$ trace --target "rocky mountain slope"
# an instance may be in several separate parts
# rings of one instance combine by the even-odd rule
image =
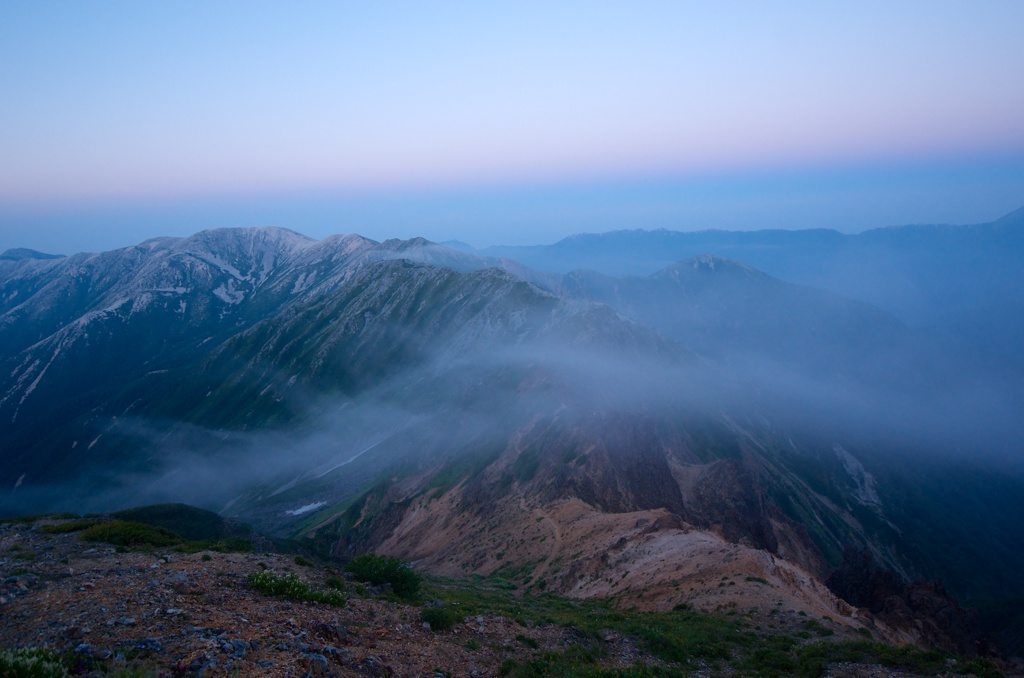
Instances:
[[[502,578],[519,587],[578,596],[627,596],[655,610],[682,603],[709,610],[726,604],[764,610],[779,600],[804,611],[852,619],[853,611],[824,585],[853,544],[901,582],[942,575],[959,598],[1008,600],[1024,595],[1014,564],[1024,549],[1023,529],[1000,518],[1019,514],[1022,480],[963,460],[932,439],[892,436],[866,408],[841,419],[833,402],[810,409],[813,397],[781,402],[786,390],[754,388],[739,356],[744,352],[819,368],[836,362],[840,378],[825,385],[846,388],[851,377],[871,379],[859,348],[908,341],[905,327],[880,311],[824,293],[791,286],[721,258],[688,261],[649,279],[602,279],[585,273],[554,280],[514,264],[467,255],[420,240],[375,242],[351,234],[317,241],[281,229],[213,230],[182,239],[158,239],[113,252],[52,259],[22,258],[0,261],[0,420],[4,421],[3,512],[63,509],[99,510],[151,501],[191,501],[237,516],[344,558],[372,549],[408,558],[432,572]],[[921,644],[963,645],[964,629],[924,626],[910,614],[897,632]],[[724,595],[714,577],[726,564],[767,587],[744,586],[743,596]],[[786,328],[801,335],[790,347]],[[926,457],[928,473],[914,470]],[[942,548],[952,538],[960,551]]]
[[[59,671],[44,675],[259,676],[585,675],[597,678],[627,675],[781,675],[792,673],[849,677],[867,675],[1002,675],[1000,668],[1011,675],[1020,665],[892,646],[900,634],[867,612],[837,618],[803,606],[791,607],[794,586],[783,578],[769,581],[747,575],[743,560],[724,567],[718,595],[729,614],[705,614],[681,607],[667,612],[628,610],[613,599],[573,600],[550,595],[522,597],[490,582],[432,578],[398,596],[390,584],[374,585],[329,564],[279,552],[257,535],[233,541],[237,550],[224,551],[222,542],[148,543],[145,525],[133,524],[134,546],[114,546],[89,532],[85,525],[123,525],[109,535],[128,535],[129,524],[104,516],[86,520],[45,516],[0,523],[0,669],[8,670],[13,657],[34,654]],[[208,527],[210,522],[186,507],[147,507],[129,513],[134,518],[188,516],[190,527]],[[753,589],[774,589],[779,597],[770,608],[738,614],[735,604]],[[148,539],[164,540],[174,533],[150,531]]]

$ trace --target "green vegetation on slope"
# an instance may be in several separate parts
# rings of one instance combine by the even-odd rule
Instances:
[[[80,518],[73,514],[62,514],[27,516],[7,520],[6,522],[32,523],[44,519],[64,521],[44,524],[37,529],[43,534],[58,534],[81,532],[82,540],[106,543],[123,548],[140,549],[159,547],[173,547],[178,552],[193,553],[205,550],[224,552],[250,552],[254,549],[252,541],[246,536],[231,535],[232,531],[248,536],[250,529],[245,525],[229,528],[228,523],[216,513],[182,504],[168,504],[142,507],[116,512],[107,517]]]
[[[411,569],[406,563],[396,558],[368,553],[357,557],[345,565],[345,570],[351,573],[357,580],[379,586],[388,584],[397,595],[406,598],[414,597],[419,591],[422,577]]]
[[[617,609],[612,601],[596,599],[580,600],[547,595],[517,597],[487,578],[464,582],[429,577],[422,593],[423,597],[443,601],[443,609],[458,609],[460,615],[499,615],[513,619],[526,628],[549,623],[573,629],[579,644],[562,653],[538,649],[520,661],[509,660],[502,666],[502,675],[517,677],[556,676],[585,678],[667,676],[686,675],[702,666],[767,677],[799,676],[812,677],[824,675],[828,663],[840,662],[876,664],[921,675],[957,674],[993,677],[1002,675],[995,664],[985,659],[966,660],[944,652],[926,651],[910,646],[896,647],[873,641],[837,639],[819,620],[805,620],[802,631],[795,632],[737,615],[708,614],[680,606],[669,612],[645,612]],[[606,651],[601,639],[611,632],[637,639],[645,650],[666,663],[668,667],[640,666],[625,670],[602,669],[596,662]]]
[[[147,506],[119,511],[111,515],[122,520],[143,523],[171,531],[188,540],[201,541],[215,541],[228,535],[229,531],[225,520],[215,512],[179,503]]]
[[[284,575],[279,575],[265,571],[252,574],[247,579],[247,584],[252,588],[269,595],[293,600],[322,603],[336,607],[344,607],[347,603],[347,597],[338,589],[321,590],[315,589],[300,579],[295,573],[288,573]]]

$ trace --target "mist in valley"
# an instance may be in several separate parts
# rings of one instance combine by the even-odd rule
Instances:
[[[110,452],[108,460],[83,466],[73,479],[41,484],[23,481],[7,496],[8,511],[76,510],[103,511],[150,503],[183,502],[221,511],[247,511],[260,502],[272,504],[283,524],[286,512],[313,503],[341,503],[402,464],[435,465],[464,455],[490,455],[515,446],[515,434],[538,417],[555,417],[566,423],[621,416],[690,423],[725,418],[848,446],[864,459],[912,475],[915,464],[970,465],[1024,478],[1024,460],[1021,455],[1020,382],[994,370],[988,373],[927,341],[873,351],[870,338],[850,337],[850,346],[802,343],[798,356],[772,349],[780,337],[761,338],[744,329],[740,343],[720,335],[727,316],[716,326],[686,326],[687,317],[675,318],[689,336],[702,332],[704,346],[715,348],[712,357],[695,352],[680,340],[655,333],[630,318],[604,310],[606,325],[569,324],[550,336],[522,338],[481,346],[417,343],[418,363],[400,367],[366,389],[342,396],[321,391],[324,384],[291,388],[276,404],[278,424],[262,425],[258,420],[239,425],[238,412],[208,412],[204,419],[223,419],[223,427],[128,414],[88,432],[86,437]],[[295,376],[269,363],[259,384],[286,382]],[[648,300],[668,318],[680,301],[665,297]],[[763,305],[758,312],[786,324],[785,313]],[[361,457],[359,477],[346,472]],[[401,335],[408,330],[396,324],[387,333]],[[590,302],[571,302],[579,308],[590,308]]]
[[[249,522],[261,533],[303,540],[338,556],[387,545],[390,534],[422,511],[449,507],[439,523],[510,507],[580,502],[603,514],[667,510],[682,524],[748,547],[787,555],[822,579],[844,562],[847,547],[862,550],[904,580],[941,577],[960,600],[1011,599],[1022,594],[1012,568],[1024,548],[1024,527],[1009,518],[1024,511],[1024,458],[1019,447],[1024,384],[1015,361],[964,335],[931,331],[869,301],[766,274],[742,261],[704,252],[647,275],[548,271],[420,240],[376,242],[353,235],[318,241],[278,229],[225,229],[94,256],[0,261],[2,385],[0,411],[9,421],[0,513],[17,514],[51,511],[101,512],[149,504],[185,502]],[[997,284],[1011,303],[1017,281],[965,279],[956,307],[985,309]]]

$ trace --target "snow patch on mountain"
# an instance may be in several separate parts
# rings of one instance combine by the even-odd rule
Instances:
[[[59,355],[63,346],[64,342],[60,342],[56,347],[48,363],[42,369],[30,385],[26,388],[12,417],[12,422],[15,421],[22,405],[28,397],[37,387],[43,376]],[[33,366],[38,363],[38,361]]]
[[[214,253],[205,251],[193,251],[191,254],[195,257],[240,281],[250,281],[249,276],[245,276],[235,267]]]
[[[233,305],[239,304],[245,299],[245,294],[240,290],[236,289],[234,280],[229,280],[226,285],[222,284],[213,290],[212,294],[224,302]]]
[[[295,282],[291,291],[293,294],[297,294],[309,289],[312,285],[316,276],[317,271],[313,270],[314,271],[305,272],[301,273]]]
[[[857,487],[855,495],[862,504],[876,508],[881,508],[881,502],[877,493],[876,480],[864,467],[862,463],[839,444],[835,444],[833,450],[843,464],[845,469]]]
[[[285,515],[296,516],[310,512],[325,506],[328,502],[320,501],[309,504],[303,506],[293,510],[285,511]]]

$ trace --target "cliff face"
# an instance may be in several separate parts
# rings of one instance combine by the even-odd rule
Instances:
[[[979,624],[977,612],[962,608],[949,594],[939,580],[905,582],[892,571],[878,564],[872,555],[866,550],[850,547],[844,553],[843,563],[829,576],[826,583],[835,594],[850,604],[867,609],[886,624],[902,630],[923,645],[947,649],[969,656],[990,652],[989,641],[983,637]]]

